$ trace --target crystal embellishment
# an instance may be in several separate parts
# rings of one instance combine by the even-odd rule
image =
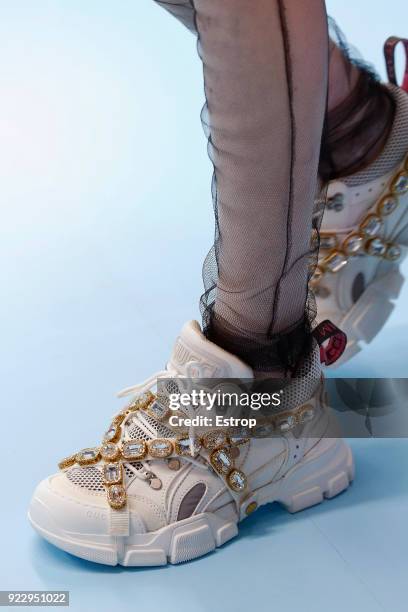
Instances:
[[[345,255],[339,251],[334,251],[330,256],[325,259],[325,266],[330,272],[335,273],[339,272],[347,263],[347,259]]]
[[[242,471],[237,469],[232,469],[227,477],[227,482],[230,488],[236,492],[241,492],[245,490],[247,486],[247,477]]]
[[[326,250],[335,248],[337,246],[338,242],[337,238],[335,234],[322,234],[320,237],[320,248],[322,249],[326,249]]]
[[[315,415],[315,412],[312,406],[307,406],[302,409],[298,415],[298,419],[299,423],[304,424],[313,420]]]
[[[385,255],[386,258],[391,261],[396,261],[400,258],[401,254],[401,250],[399,246],[395,244],[390,244],[387,249]]]
[[[147,452],[147,447],[145,441],[141,440],[136,441],[129,441],[124,443],[122,447],[122,455],[124,459],[131,460],[135,460],[144,458]]]
[[[122,467],[120,463],[106,463],[103,468],[103,472],[104,480],[106,484],[119,484],[122,480]]]
[[[98,462],[100,457],[100,453],[99,448],[88,448],[84,449],[77,453],[76,458],[76,462],[80,465],[89,465]]]
[[[372,207],[369,214],[366,213],[352,233],[345,237],[340,246],[334,246],[329,254],[321,258],[315,273],[310,280],[311,287],[316,290],[323,276],[329,271],[339,271],[346,264],[349,257],[358,254],[367,254],[371,253],[385,258],[391,261],[397,261],[401,255],[401,249],[396,245],[384,245],[379,241],[372,242],[371,239],[379,238],[384,229],[384,221],[387,216],[392,214],[400,204],[399,196],[408,193],[408,154],[404,161],[403,165],[390,182],[388,192],[382,195]],[[327,201],[327,208],[334,210],[340,210],[343,204],[341,194],[337,193]],[[329,241],[326,246],[333,245],[332,233],[322,232],[322,246],[325,247],[324,239],[327,235]],[[312,235],[314,240],[314,231]]]
[[[150,442],[148,447],[149,453],[152,457],[157,458],[166,458],[173,454],[173,445],[170,440],[162,439],[157,439]]]
[[[278,423],[278,427],[282,433],[283,433],[287,432],[291,430],[297,425],[297,421],[295,416],[293,415],[289,415],[286,417],[281,419]]]
[[[392,214],[398,206],[398,199],[392,195],[388,195],[381,200],[378,206],[378,211],[380,215],[385,216]]]
[[[404,171],[402,171],[397,175],[392,184],[391,188],[393,192],[394,193],[398,195],[402,195],[406,193],[408,190],[408,172]]]
[[[343,244],[343,249],[347,255],[354,255],[358,253],[362,248],[364,244],[364,237],[359,234],[355,233],[349,235],[345,240]]]
[[[235,434],[229,435],[229,439],[232,445],[241,445],[246,444],[249,440],[247,436],[251,436],[251,430],[243,428],[240,428],[239,432],[237,432],[235,436]]]
[[[178,455],[183,456],[191,456],[196,457],[200,451],[202,446],[200,441],[197,437],[192,440],[192,444],[191,445],[189,437],[183,437],[176,440],[175,445],[175,451]]]
[[[378,216],[373,214],[367,216],[365,220],[361,223],[360,229],[365,236],[371,238],[369,237],[374,237],[378,235],[381,230],[383,225],[383,220]]]
[[[121,432],[119,425],[112,423],[108,430],[107,431],[104,436],[104,441],[107,442],[114,442],[118,440],[120,436],[120,430]]]
[[[218,473],[226,475],[229,473],[233,466],[233,462],[232,458],[230,454],[226,448],[221,448],[213,451],[210,457],[211,464]]]
[[[108,501],[111,507],[115,509],[120,509],[125,506],[126,502],[126,493],[125,488],[119,484],[115,484],[108,487],[107,492],[108,497]]]
[[[120,451],[116,444],[109,442],[105,442],[102,446],[100,450],[101,455],[103,459],[109,461],[113,461],[118,458],[119,454],[120,456]]]
[[[169,408],[158,401],[156,400],[149,405],[147,410],[150,415],[159,420],[163,420],[167,416],[169,412]]]
[[[379,238],[375,238],[371,240],[370,240],[366,246],[367,253],[373,256],[381,257],[385,254],[386,250],[386,244]]]

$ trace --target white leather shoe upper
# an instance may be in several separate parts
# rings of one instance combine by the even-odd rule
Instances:
[[[305,453],[317,443],[315,422],[322,411],[315,365],[310,371],[313,378],[305,381],[307,390],[314,389],[304,398],[312,418],[301,426],[303,435],[313,430],[313,438],[306,439],[294,434],[297,423],[293,423],[285,435],[243,441],[235,447],[234,469],[244,472],[249,482],[245,492],[232,490],[224,475],[218,474],[211,464],[209,451],[200,452],[197,457],[172,455],[166,459],[147,456],[141,460],[123,461],[124,475],[123,479],[127,500],[125,508],[117,510],[109,507],[101,464],[87,465],[73,465],[42,482],[35,492],[30,512],[34,523],[42,525],[56,525],[66,533],[80,537],[91,534],[95,536],[140,534],[157,531],[165,526],[198,514],[213,513],[225,520],[239,521],[245,515],[244,508],[256,498],[256,491],[280,477],[303,458]],[[175,344],[167,369],[161,376],[183,377],[252,379],[253,374],[250,368],[232,355],[205,339],[196,321],[185,325]],[[121,425],[121,437],[117,444],[143,440],[147,442],[159,438],[174,438],[174,431],[164,422],[158,421],[145,410],[137,410],[126,415]],[[301,397],[297,387],[295,397]]]
[[[347,360],[360,350],[360,341],[370,342],[383,326],[394,308],[393,300],[398,297],[403,281],[399,268],[407,253],[408,237],[408,95],[398,87],[389,86],[397,103],[397,116],[383,155],[370,167],[360,173],[329,183],[327,202],[322,221],[319,265],[312,283],[316,295],[319,320],[330,319],[348,335],[347,349],[337,365]],[[394,168],[389,171],[390,159],[396,159]],[[386,173],[378,175],[382,167],[388,168]],[[401,151],[404,156],[401,162]]]

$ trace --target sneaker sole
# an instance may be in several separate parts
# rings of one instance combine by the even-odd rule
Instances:
[[[395,307],[395,301],[399,296],[405,280],[398,267],[395,269],[373,280],[344,318],[337,325],[346,333],[348,340],[346,349],[342,356],[331,368],[336,368],[347,362],[363,349],[364,344],[369,344],[377,335],[386,324]]]
[[[201,557],[221,546],[239,534],[236,521],[227,521],[214,513],[203,513],[164,527],[158,531],[121,538],[106,536],[95,541],[91,536],[77,536],[64,532],[54,521],[49,510],[41,501],[34,498],[29,510],[28,517],[35,530],[50,543],[71,554],[86,560],[107,565],[140,566],[162,566],[168,563],[177,564]],[[260,506],[269,503],[279,502],[290,512],[294,513],[318,504],[324,500],[332,498],[348,488],[354,476],[354,468],[351,450],[342,439],[326,439],[320,441],[311,451],[282,478],[256,491]]]

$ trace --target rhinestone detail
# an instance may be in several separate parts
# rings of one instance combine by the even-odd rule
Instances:
[[[120,451],[119,447],[115,444],[110,442],[107,442],[102,445],[100,451],[102,459],[106,460],[107,461],[113,461],[117,459],[120,455]]]
[[[348,255],[355,255],[362,249],[365,240],[363,236],[357,233],[353,233],[355,234],[351,234],[344,240],[343,247],[344,252]]]
[[[173,454],[173,444],[170,440],[164,439],[157,439],[152,441],[148,445],[148,450],[150,455],[155,458],[166,458]]]
[[[245,474],[240,470],[234,468],[230,472],[227,477],[227,481],[230,488],[236,492],[241,492],[245,490],[247,486],[247,478]]]
[[[176,449],[181,456],[190,454],[190,443],[186,435],[177,439],[158,438],[147,443],[143,440],[129,440],[122,443],[122,448],[111,442],[105,441],[101,448],[87,448],[61,461],[60,468],[62,469],[77,462],[81,465],[89,465],[98,461],[102,458],[105,462],[102,467],[103,479],[106,489],[108,502],[111,508],[118,509],[122,508],[127,502],[126,490],[123,484],[124,471],[122,462],[118,459],[133,461],[149,456],[158,458],[167,459],[169,468],[175,470],[180,469],[181,463],[179,459],[172,456]],[[214,470],[224,477],[227,485],[233,490],[240,494],[247,486],[247,477],[243,472],[235,467],[234,461],[239,455],[239,445],[247,443],[248,439],[242,437],[242,430],[234,430],[235,434],[215,430],[205,436],[194,440],[194,446],[196,454],[200,451],[204,441],[211,452],[209,459]],[[288,413],[274,418],[273,423],[279,422],[279,429],[283,434],[293,428],[297,423],[306,422],[314,417],[313,405],[301,406],[295,413]],[[149,472],[148,482],[151,488],[159,490],[163,486],[160,478]],[[273,427],[269,422],[258,426],[258,435],[265,436],[273,431]],[[112,425],[111,429],[118,430],[117,426]],[[217,448],[210,448],[215,444]]]
[[[108,501],[111,507],[115,509],[119,509],[123,508],[126,504],[127,498],[125,489],[122,485],[118,484],[114,484],[107,488]]]
[[[346,237],[341,245],[334,247],[328,255],[320,259],[315,271],[310,280],[311,287],[316,290],[322,278],[327,271],[333,271],[333,266],[338,272],[345,265],[342,258],[337,255],[343,252],[347,263],[349,257],[354,255],[367,253],[367,246],[366,241],[378,237],[384,226],[383,218],[393,213],[399,205],[399,196],[405,194],[408,190],[408,156],[406,156],[400,170],[389,184],[388,192],[371,208],[372,212],[364,217],[361,221],[359,227]],[[391,251],[388,247],[381,256],[392,261],[396,261],[400,256],[401,251],[398,246],[393,244]],[[338,193],[334,197],[328,200],[328,208],[333,208],[334,201]],[[357,238],[354,242],[354,239],[359,233],[363,239],[363,245]],[[377,246],[379,251],[383,249],[375,243],[373,248]],[[353,237],[353,242],[349,243]]]
[[[398,206],[398,198],[392,195],[388,195],[381,200],[378,206],[378,213],[383,216],[387,216],[391,214],[395,211]]]
[[[160,421],[164,419],[165,419],[169,412],[169,408],[158,401],[154,400],[153,402],[148,405],[147,411],[149,414],[155,418]]]
[[[385,255],[386,259],[390,260],[391,261],[396,261],[400,258],[401,254],[401,250],[399,246],[395,244],[389,244],[387,248]]]
[[[107,431],[104,436],[104,441],[107,442],[115,442],[119,440],[121,432],[120,426],[118,424],[112,423],[108,430]]]
[[[347,263],[347,259],[345,255],[339,251],[334,251],[330,256],[326,258],[325,262],[325,266],[330,272],[335,273],[339,272]]]
[[[366,246],[366,250],[368,254],[373,256],[382,257],[385,253],[387,248],[385,243],[384,243],[382,239],[378,238],[374,238],[368,242]]]
[[[100,458],[100,452],[99,448],[89,448],[81,450],[77,453],[76,458],[77,463],[82,466],[94,464],[98,462]]]
[[[103,466],[103,473],[105,484],[111,485],[113,484],[117,484],[121,483],[122,479],[122,465],[119,463],[108,463]]]
[[[293,415],[289,415],[284,418],[283,418],[279,421],[278,422],[278,429],[283,433],[285,433],[293,429],[297,424],[297,420],[295,416]]]
[[[307,406],[302,409],[298,415],[298,421],[300,424],[304,424],[310,422],[314,419],[315,415],[315,412],[313,407],[311,406]]]
[[[122,446],[122,455],[124,459],[131,460],[136,460],[143,459],[147,452],[147,447],[146,442],[142,440],[134,441],[125,442]]]
[[[378,215],[372,214],[367,216],[360,226],[360,230],[366,237],[371,238],[377,236],[381,230],[383,226],[383,221]]]
[[[325,250],[336,248],[338,245],[338,240],[336,235],[334,234],[321,234],[320,239],[320,248],[323,249],[327,249]]]
[[[225,475],[229,473],[233,466],[233,461],[231,456],[227,448],[221,448],[213,451],[210,457],[211,464],[218,473]]]
[[[196,457],[200,451],[202,446],[201,441],[197,438],[192,439],[192,445],[190,445],[190,439],[187,437],[181,437],[175,441],[175,451],[178,455],[183,456],[191,456]]]
[[[398,195],[402,195],[408,192],[408,172],[404,171],[402,171],[397,175],[392,184],[391,188],[393,193],[397,194]]]

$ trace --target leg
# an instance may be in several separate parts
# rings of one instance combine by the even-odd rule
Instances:
[[[209,147],[215,170],[215,205],[219,232],[215,249],[218,274],[215,290],[208,293],[207,313],[212,313],[209,335],[221,345],[239,355],[256,368],[267,369],[285,360],[278,348],[281,338],[286,337],[288,361],[293,362],[308,330],[305,319],[311,232],[321,135],[326,102],[328,43],[326,17],[323,0],[313,0],[304,8],[292,0],[258,0],[255,4],[249,0],[237,0],[233,3],[198,0],[192,2],[160,3],[173,10],[192,8],[199,38],[199,49],[204,68],[205,89],[209,113]]]
[[[347,45],[343,35],[335,23],[331,20],[332,30],[330,42],[329,69],[328,112],[322,147],[321,160],[319,169],[321,177],[325,180],[329,180],[357,172],[378,157],[387,141],[392,125],[395,112],[394,102],[388,91],[379,83],[367,66],[351,61],[347,49]],[[193,8],[189,0],[168,2],[156,0],[175,16],[194,33],[196,33]]]
[[[238,534],[237,523],[262,505],[278,501],[293,513],[344,491],[353,477],[352,453],[341,440],[333,439],[323,395],[318,347],[306,356],[299,375],[285,381],[286,390],[278,409],[262,414],[262,425],[269,424],[269,436],[248,438],[248,432],[236,431],[231,441],[231,427],[195,427],[182,416],[210,416],[206,404],[179,406],[180,423],[173,423],[168,409],[173,391],[197,392],[197,376],[205,376],[205,391],[220,392],[220,379],[237,379],[252,380],[257,373],[247,364],[219,346],[231,345],[258,369],[288,363],[288,354],[296,358],[293,339],[287,341],[287,351],[278,353],[276,339],[288,338],[288,330],[298,329],[301,337],[306,336],[305,312],[312,217],[325,104],[328,55],[326,23],[323,0],[309,0],[306,11],[297,0],[194,0],[209,115],[210,149],[215,169],[215,201],[219,234],[216,246],[218,274],[209,332],[217,338],[218,344],[207,340],[195,320],[184,325],[166,368],[122,393],[133,398],[113,419],[100,447],[73,454],[59,462],[60,473],[39,483],[28,512],[34,528],[51,542],[77,556],[101,563],[141,566],[184,562],[208,553]],[[247,349],[251,344],[259,348],[257,354]]]

